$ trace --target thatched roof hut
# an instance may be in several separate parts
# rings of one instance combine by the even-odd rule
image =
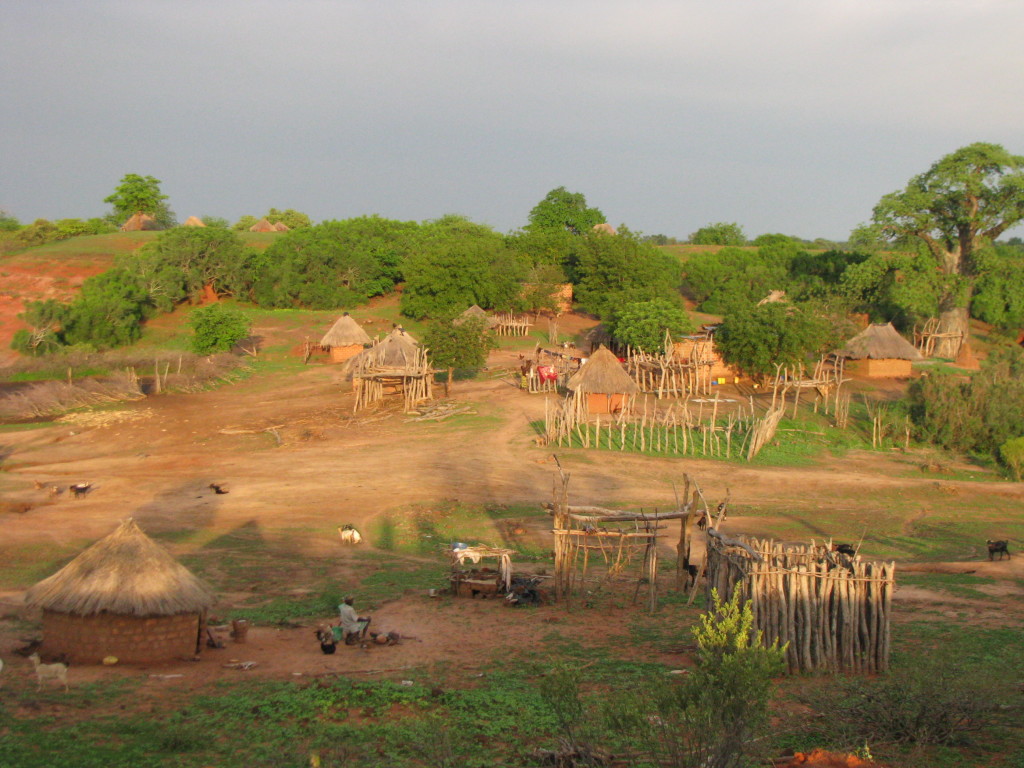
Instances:
[[[612,352],[602,345],[567,382],[566,386],[577,397],[586,397],[587,409],[590,413],[611,413],[622,410],[629,396],[639,393],[639,387],[628,374],[618,359]]]
[[[183,226],[194,227],[206,227],[206,225],[199,217],[193,216],[189,216],[184,223]]]
[[[280,221],[273,224],[274,230],[280,232],[285,232],[290,231],[290,227]]]
[[[493,328],[498,322],[496,319],[490,316],[478,305],[474,304],[462,313],[452,322],[457,326],[468,320],[473,319],[483,320],[486,324],[486,328]]]
[[[159,225],[154,217],[144,213],[135,213],[125,223],[121,225],[121,231],[154,231],[159,229]]]
[[[596,224],[592,227],[592,231],[595,233],[613,235],[617,235],[617,230],[610,224],[606,222]]]
[[[32,587],[25,595],[26,603],[43,610],[43,649],[50,655],[67,654],[74,663],[95,663],[110,655],[126,662],[148,662],[191,657],[198,652],[198,641],[206,610],[215,601],[209,588],[149,537],[129,517],[112,533],[91,546],[56,573]]]
[[[254,232],[276,232],[275,226],[269,222],[266,218],[263,218],[249,228],[249,231]]]
[[[354,318],[345,312],[332,326],[320,341],[320,346],[329,350],[332,362],[343,362],[359,353],[373,341],[370,337]]]
[[[899,377],[906,377],[911,375],[913,361],[923,360],[922,356],[918,350],[901,336],[890,323],[871,325],[851,339],[838,353],[841,356],[858,362],[847,367],[848,371],[874,378]]]

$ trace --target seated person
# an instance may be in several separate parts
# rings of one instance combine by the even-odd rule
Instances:
[[[340,624],[345,644],[350,645],[364,640],[371,621],[370,617],[359,617],[353,608],[354,600],[353,596],[347,596],[339,606]]]

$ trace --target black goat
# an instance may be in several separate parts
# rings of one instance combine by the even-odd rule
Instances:
[[[1008,540],[987,540],[987,544],[990,561],[994,559],[994,554],[999,554],[999,559],[1002,559],[1003,554],[1005,554],[1007,559],[1010,559],[1010,554],[1008,550]]]
[[[78,499],[86,495],[90,490],[92,486],[91,482],[87,483],[77,483],[70,486],[69,489],[73,494],[73,498]]]
[[[832,551],[852,557],[852,556],[856,555],[856,549],[852,545],[846,544],[832,544]]]

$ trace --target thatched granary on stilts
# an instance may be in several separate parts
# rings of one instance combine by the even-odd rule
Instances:
[[[345,312],[333,325],[319,342],[320,347],[329,352],[332,362],[343,362],[353,357],[361,352],[372,343],[372,339],[359,324],[349,313]]]
[[[838,353],[839,356],[856,361],[847,365],[845,370],[849,373],[857,374],[870,378],[908,378],[912,372],[912,362],[923,360],[922,355],[913,345],[902,337],[890,323],[871,325],[851,339]]]
[[[125,232],[136,231],[155,231],[161,229],[155,218],[145,213],[138,212],[133,215],[121,225],[120,229]]]
[[[25,599],[28,604],[43,610],[43,654],[49,656],[67,655],[72,663],[83,664],[98,663],[110,655],[126,663],[148,663],[192,658],[202,647],[201,634],[204,630],[206,610],[215,601],[209,588],[149,537],[129,517],[112,533],[91,546],[59,571],[28,590]]]
[[[355,396],[354,411],[381,401],[388,394],[399,394],[403,395],[405,411],[413,410],[420,402],[433,399],[433,379],[436,372],[431,366],[425,349],[401,327],[397,327],[384,339],[350,359],[347,363],[352,379]]]
[[[568,381],[566,385],[581,408],[581,415],[594,414],[617,413],[628,408],[634,396],[639,392],[639,388],[613,353],[602,345]]]

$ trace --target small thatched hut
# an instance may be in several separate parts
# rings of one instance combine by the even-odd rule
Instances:
[[[611,235],[617,235],[617,230],[610,224],[606,222],[596,224],[592,227],[592,231],[595,233]]]
[[[273,224],[274,231],[283,232],[290,231],[290,227],[280,221]]]
[[[32,587],[26,594],[26,603],[43,610],[43,653],[49,655],[67,654],[72,663],[99,663],[108,655],[130,663],[146,663],[190,658],[200,651],[206,610],[213,602],[213,596],[206,586],[159,545],[151,539],[129,517],[111,534],[92,545],[58,572]]]
[[[160,228],[155,218],[145,213],[135,213],[120,227],[121,231],[129,232],[130,231],[154,231]]]
[[[278,231],[273,224],[272,224],[265,218],[263,218],[249,228],[249,231],[254,232],[274,232]]]
[[[856,361],[846,366],[846,371],[870,378],[889,378],[910,377],[912,370],[912,361],[918,361],[923,359],[919,351],[901,336],[890,323],[871,325],[851,339],[838,353],[841,357]]]
[[[619,412],[627,405],[629,398],[639,392],[639,387],[628,374],[616,356],[602,345],[575,374],[569,378],[566,386],[576,398],[586,397],[587,413],[594,414]]]
[[[183,226],[192,227],[206,227],[206,225],[199,217],[193,216],[189,216],[184,223]]]
[[[484,321],[487,328],[492,328],[498,323],[497,319],[490,316],[478,305],[474,304],[462,313],[453,322],[454,325],[460,325],[470,319],[478,319]]]
[[[372,340],[355,319],[345,312],[333,325],[320,341],[320,346],[324,349],[329,351],[332,362],[343,362],[362,352],[365,347],[371,344]]]

